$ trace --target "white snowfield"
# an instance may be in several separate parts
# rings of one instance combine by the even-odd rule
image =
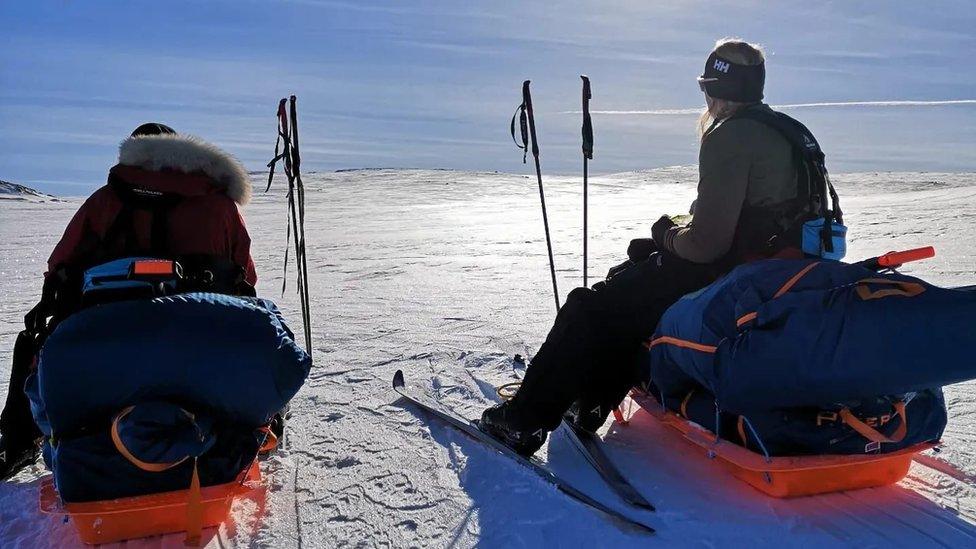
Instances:
[[[404,369],[408,384],[424,387],[446,405],[471,419],[496,400],[495,386],[518,379],[511,358],[515,352],[531,358],[555,317],[535,176],[443,171],[373,170],[306,175],[315,367],[306,386],[294,400],[286,450],[262,465],[270,489],[264,506],[244,500],[234,508],[235,523],[209,532],[209,546],[338,547],[637,547],[835,546],[860,547],[976,547],[976,385],[968,383],[947,388],[950,421],[937,462],[949,475],[915,464],[908,479],[896,486],[793,500],[770,499],[724,473],[718,466],[637,411],[629,426],[604,426],[609,451],[641,493],[658,507],[657,513],[629,510],[604,485],[562,433],[556,433],[540,456],[582,489],[658,528],[655,536],[638,533],[570,499],[519,466],[401,402],[389,385],[395,370]],[[939,256],[904,270],[941,285],[976,284],[976,174],[847,174],[836,177],[850,231],[851,260],[898,249],[934,244]],[[591,283],[623,258],[629,238],[648,236],[651,223],[663,213],[685,213],[696,189],[695,168],[671,168],[591,178]],[[46,257],[80,200],[52,203],[0,202],[0,371],[5,383],[14,339],[24,314],[38,296]],[[37,511],[37,487],[44,470],[39,465],[0,487],[0,547],[71,546],[79,543],[71,525]],[[283,299],[280,295],[285,226],[283,190],[279,185],[245,209],[264,296],[276,298],[300,334],[293,280]],[[581,282],[581,185],[578,177],[548,177],[546,181],[561,297]],[[125,543],[127,547],[182,546],[182,535]]]

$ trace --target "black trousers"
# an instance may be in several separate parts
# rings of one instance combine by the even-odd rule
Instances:
[[[624,398],[629,390],[638,382],[646,351],[643,342],[652,335],[663,313],[684,294],[703,288],[715,279],[718,273],[714,266],[692,263],[665,252],[655,252],[646,259],[616,274],[604,284],[595,285],[594,289],[576,288],[570,293],[545,341],[531,362],[519,390],[512,401],[522,422],[533,428],[555,429],[567,409],[578,399],[587,411],[599,405],[604,416]]]
[[[3,410],[0,414],[0,434],[9,441],[28,443],[42,436],[34,421],[31,411],[29,400],[24,390],[26,381],[32,371],[36,351],[35,338],[29,332],[25,331],[19,334],[15,344],[10,379],[6,401]]]

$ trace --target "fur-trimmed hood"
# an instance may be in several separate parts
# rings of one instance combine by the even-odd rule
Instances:
[[[233,156],[214,145],[194,136],[183,134],[162,134],[128,137],[119,146],[119,165],[131,166],[154,172],[169,169],[187,173],[200,172],[209,177],[216,187],[223,189],[224,193],[236,203],[243,206],[249,202],[252,190],[249,176],[243,165]]]

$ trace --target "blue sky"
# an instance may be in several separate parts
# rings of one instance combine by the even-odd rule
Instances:
[[[275,106],[279,97],[296,92],[300,99],[304,167],[309,170],[367,167],[415,167],[526,172],[506,130],[524,78],[532,78],[545,172],[576,173],[579,169],[579,73],[593,78],[594,110],[633,111],[698,107],[703,101],[694,79],[716,37],[735,35],[764,44],[768,51],[767,101],[774,104],[861,101],[976,99],[976,17],[970,1],[922,2],[694,2],[529,2],[521,1],[469,2],[275,1],[106,1],[4,2],[0,7],[4,29],[0,47],[0,177],[60,194],[84,194],[103,183],[120,139],[142,121],[158,120],[220,144],[239,156],[251,170],[262,168],[273,147]],[[895,170],[976,171],[976,104],[825,107],[792,110],[821,138],[832,171]],[[591,170],[600,173],[696,162],[694,115],[615,114],[595,116],[596,151]]]

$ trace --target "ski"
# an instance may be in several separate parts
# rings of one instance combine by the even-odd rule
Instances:
[[[606,452],[603,441],[596,435],[585,430],[568,421],[564,420],[562,424],[576,447],[584,456],[614,492],[630,505],[654,512],[655,507],[640,494],[621,473]]]
[[[614,519],[648,533],[655,533],[654,528],[643,523],[607,506],[574,487],[567,481],[553,472],[546,466],[534,458],[527,458],[518,454],[499,441],[484,432],[473,423],[445,409],[434,401],[406,388],[403,371],[398,370],[393,377],[393,389],[399,394],[415,405],[449,425],[459,430],[477,441],[514,460],[527,468],[568,496],[609,516]]]

